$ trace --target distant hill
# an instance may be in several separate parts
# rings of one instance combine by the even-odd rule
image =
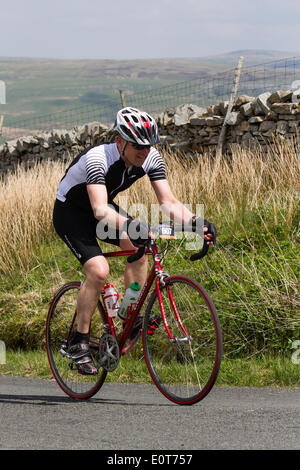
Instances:
[[[197,59],[201,62],[207,63],[211,63],[217,65],[224,65],[233,66],[237,63],[240,56],[244,56],[244,66],[249,66],[256,65],[273,61],[296,56],[300,56],[300,52],[283,51],[269,50],[258,50],[254,49],[252,50],[239,50],[226,53],[222,54],[201,57]]]

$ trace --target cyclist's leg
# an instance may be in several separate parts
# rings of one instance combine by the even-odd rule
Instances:
[[[89,325],[100,295],[102,287],[108,275],[108,266],[107,262],[103,256],[95,235],[97,221],[92,215],[81,210],[65,202],[56,201],[53,220],[55,228],[58,234],[71,250],[82,265],[86,276],[78,295],[77,308],[77,329],[71,340],[71,345],[70,352],[74,357],[76,365],[79,371],[84,374],[96,374],[96,369],[94,365],[88,348],[89,336]]]
[[[86,334],[90,331],[89,330],[90,321],[95,310],[100,296],[102,287],[105,283],[109,273],[109,267],[107,261],[102,255],[91,258],[84,263],[83,268],[86,276],[78,295],[77,304],[77,316],[78,332]]]
[[[145,282],[147,277],[148,265],[148,257],[144,255],[142,258],[135,262],[131,263],[126,263],[124,274],[124,286],[125,290],[129,287],[132,282],[138,282],[142,287]],[[132,243],[127,235],[123,232],[121,233],[118,229],[112,232],[112,237],[106,235],[103,241],[108,242],[121,248],[121,250],[138,250]],[[137,334],[142,327],[143,317],[139,316],[136,320],[131,333],[131,338],[135,338]],[[117,212],[130,219],[132,219],[132,217],[114,202],[111,202],[111,204]],[[98,236],[101,233],[105,234],[103,227],[96,231]]]
[[[106,280],[109,271],[107,262],[103,256],[95,256],[84,263],[83,267],[86,277],[79,291],[77,299],[77,329],[74,336],[71,341],[70,352],[74,358],[77,368],[81,373],[91,375],[97,374],[97,370],[93,361],[89,348],[89,334],[91,321],[101,294],[101,290]]]
[[[148,263],[148,258],[145,254],[141,259],[132,263],[126,263],[124,275],[124,280],[125,290],[129,287],[132,282],[138,282],[142,287],[145,282],[147,277]],[[123,250],[137,250],[134,246],[129,239],[124,239],[120,240],[120,248]]]

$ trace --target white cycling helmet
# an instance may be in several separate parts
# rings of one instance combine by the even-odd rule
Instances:
[[[126,141],[140,145],[154,145],[160,142],[157,125],[153,117],[152,117],[147,113],[131,107],[127,107],[120,110],[117,115],[114,127],[114,130]]]

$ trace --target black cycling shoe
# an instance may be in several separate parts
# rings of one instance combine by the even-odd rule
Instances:
[[[74,361],[78,372],[84,375],[96,375],[98,371],[94,364],[92,357],[89,350],[89,345],[85,343],[77,343],[69,347],[69,351]]]

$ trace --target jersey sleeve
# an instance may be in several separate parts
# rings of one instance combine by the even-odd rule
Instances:
[[[105,177],[107,170],[107,164],[104,152],[96,153],[92,151],[86,155],[86,184],[106,184]]]
[[[166,179],[166,169],[165,164],[161,156],[158,151],[154,149],[149,155],[145,163],[144,171],[145,171],[150,179],[150,181],[155,181],[159,180]]]

